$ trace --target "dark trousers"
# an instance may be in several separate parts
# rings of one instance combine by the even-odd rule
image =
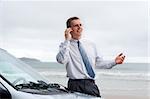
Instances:
[[[95,96],[100,97],[101,97],[100,94],[99,90],[96,84],[95,85],[95,81],[91,79],[69,79],[68,84],[68,88],[70,91],[83,93]]]

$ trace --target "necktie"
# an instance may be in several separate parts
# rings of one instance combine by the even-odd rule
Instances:
[[[95,74],[89,61],[87,55],[82,46],[80,42],[78,40],[77,44],[78,42],[78,47],[81,55],[82,57],[82,59],[86,68],[87,72],[88,73],[90,77],[94,78],[95,76]]]

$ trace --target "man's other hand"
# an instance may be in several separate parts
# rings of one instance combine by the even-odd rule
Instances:
[[[122,52],[121,54],[118,55],[115,60],[116,64],[122,64],[125,58],[125,54],[124,56]]]

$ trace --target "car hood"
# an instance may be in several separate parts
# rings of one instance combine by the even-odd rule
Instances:
[[[96,97],[92,96],[80,93],[76,92],[72,93],[65,93],[57,94],[49,95],[45,95],[35,94],[29,93],[18,91],[18,92],[13,94],[13,99],[102,99],[104,98]]]
[[[101,99],[103,98],[95,97],[91,96],[79,93],[69,93],[65,94],[53,95],[33,95],[37,98],[35,99]]]

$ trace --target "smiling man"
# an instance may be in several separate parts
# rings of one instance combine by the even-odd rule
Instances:
[[[56,57],[57,61],[62,64],[66,64],[67,76],[69,78],[68,83],[68,88],[70,91],[74,91],[83,93],[96,96],[101,98],[99,90],[96,84],[95,83],[95,69],[93,68],[97,67],[100,69],[110,69],[116,65],[118,64],[122,64],[124,60],[125,56],[122,53],[117,56],[113,61],[104,61],[101,56],[98,55],[97,52],[96,48],[94,44],[86,40],[82,40],[81,38],[83,29],[81,21],[78,17],[72,17],[68,19],[66,23],[67,27],[67,28],[65,31],[65,41],[62,43],[61,43],[59,52]]]

